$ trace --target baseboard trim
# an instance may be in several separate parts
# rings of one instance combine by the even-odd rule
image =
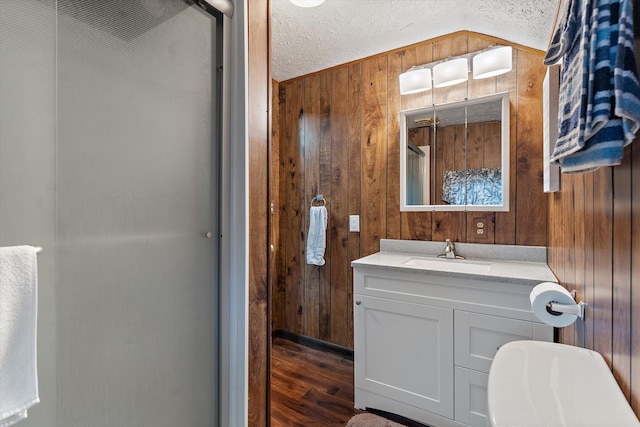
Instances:
[[[339,345],[318,339],[294,333],[280,329],[276,329],[272,334],[272,339],[281,338],[315,349],[343,356],[353,361],[354,354],[353,350]]]

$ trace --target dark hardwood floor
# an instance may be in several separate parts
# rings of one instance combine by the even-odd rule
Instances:
[[[271,361],[271,427],[298,427],[337,426],[344,427],[351,417],[360,413],[369,412],[407,427],[429,427],[397,415],[373,409],[362,411],[354,408],[354,370],[352,357],[341,353],[345,348],[335,348],[331,351],[313,348],[315,346],[324,347],[323,342],[289,333],[291,339],[278,337],[273,339]],[[311,347],[299,343],[308,342]]]
[[[273,342],[271,362],[271,426],[276,427],[344,426],[353,415],[362,412],[354,408],[353,371],[353,361],[347,357],[318,350],[281,338],[275,338]]]

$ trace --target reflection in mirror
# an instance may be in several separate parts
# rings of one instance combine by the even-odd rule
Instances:
[[[422,205],[431,203],[431,192],[430,179],[432,166],[431,147],[433,141],[432,132],[433,126],[435,119],[435,110],[420,113],[412,117],[408,132],[407,149],[406,159],[407,163],[407,204],[414,205]]]
[[[409,177],[407,191],[407,204],[422,204],[429,203],[430,197],[429,175],[430,171],[430,145],[416,146],[409,142],[407,156],[407,176]]]
[[[500,94],[460,102],[434,106],[426,108],[401,112],[401,210],[475,210],[508,211],[509,121],[509,107],[508,94]]]

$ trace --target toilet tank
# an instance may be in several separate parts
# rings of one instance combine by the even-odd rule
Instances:
[[[639,422],[601,355],[593,351],[563,344],[532,341],[515,341],[504,345],[498,351],[490,368],[488,384],[488,400],[489,424],[494,427],[521,426],[541,427],[632,426],[640,426]]]

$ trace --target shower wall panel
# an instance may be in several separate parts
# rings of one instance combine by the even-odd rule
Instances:
[[[55,199],[56,63],[55,53],[56,29],[56,17],[55,0],[0,0],[0,246],[22,245],[27,244],[43,246],[44,252],[38,256],[39,289],[38,332],[38,368],[41,402],[30,409],[28,418],[20,423],[20,427],[55,427],[57,418],[56,379],[56,302]]]
[[[210,231],[216,237],[213,122],[214,21],[206,14],[177,0],[150,2],[85,2],[58,0],[58,242],[59,246],[58,339],[59,410],[59,424],[66,427],[149,426],[213,426],[216,396],[216,267],[215,240],[204,237]],[[129,16],[130,28],[122,28],[122,16]]]

